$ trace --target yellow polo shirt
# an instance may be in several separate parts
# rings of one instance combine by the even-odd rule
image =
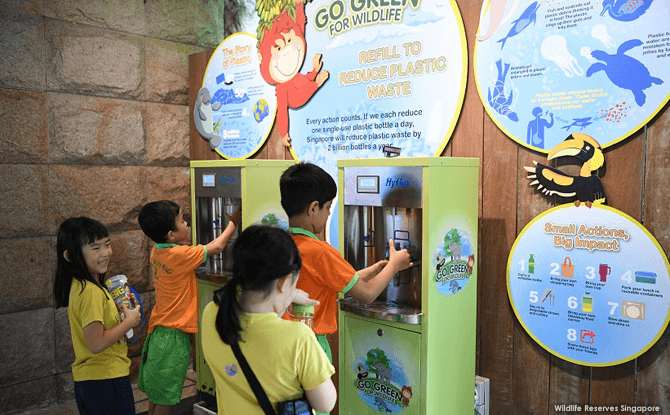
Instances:
[[[98,354],[91,353],[86,344],[83,333],[83,328],[95,321],[101,322],[105,330],[109,330],[121,322],[118,310],[111,296],[93,282],[86,282],[84,287],[81,282],[73,278],[70,291],[68,313],[72,337],[72,341],[75,354],[75,361],[72,365],[74,381],[99,380],[116,378],[129,375],[130,360],[127,355],[128,352],[125,335],[115,343]]]
[[[242,328],[240,348],[250,366],[267,395],[275,410],[279,402],[299,398],[307,390],[313,389],[322,384],[336,372],[312,332],[304,323],[282,320],[274,313],[241,313],[240,320]],[[233,414],[260,415],[264,414],[230,346],[222,342],[215,326],[215,322],[219,307],[213,301],[205,307],[202,317],[201,331],[203,354],[216,380],[218,414]]]

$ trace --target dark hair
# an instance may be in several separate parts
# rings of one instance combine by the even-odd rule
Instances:
[[[166,238],[168,233],[175,230],[176,219],[179,214],[180,206],[175,202],[168,200],[158,200],[160,201],[151,202],[143,206],[140,211],[138,217],[138,221],[141,228],[145,234],[156,243],[162,243],[166,242]]]
[[[241,327],[239,319],[240,306],[238,300],[238,285],[243,291],[265,292],[266,298],[272,291],[272,283],[278,279],[289,274],[297,275],[302,265],[300,255],[296,245],[290,235],[285,231],[276,227],[260,225],[252,225],[245,229],[239,236],[233,247],[233,277],[224,287],[216,291],[214,295],[214,301],[219,307],[216,319],[216,328],[223,342],[229,344],[239,342]]]
[[[291,166],[283,172],[280,181],[281,205],[286,212],[289,218],[302,213],[316,200],[319,204],[319,208],[323,208],[324,205],[335,198],[337,194],[337,186],[334,180],[327,172],[317,165],[309,163],[300,163]]]
[[[82,250],[82,245],[89,244],[109,236],[107,229],[98,221],[85,217],[76,217],[65,220],[59,227],[57,237],[57,268],[55,273],[54,290],[54,296],[56,308],[69,306],[69,296],[73,277],[85,285],[87,281],[97,285],[93,275],[88,271]],[[100,274],[97,282],[102,286],[104,279],[104,274]],[[63,256],[66,250],[69,261]]]

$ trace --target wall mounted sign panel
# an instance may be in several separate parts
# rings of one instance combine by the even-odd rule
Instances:
[[[479,29],[480,35],[475,47],[475,74],[480,97],[489,115],[502,131],[519,143],[534,150],[546,153],[573,132],[582,132],[593,137],[605,148],[628,137],[648,122],[670,100],[670,76],[667,68],[670,63],[670,0],[586,0],[582,1],[522,0],[517,2],[501,0],[494,2],[485,0]]]
[[[550,209],[532,220],[519,235],[509,257],[507,272],[509,298],[515,313],[527,333],[549,352],[570,362],[591,366],[610,366],[632,360],[650,348],[664,332],[670,318],[670,268],[667,258],[657,241],[641,224],[618,210],[606,206],[580,207],[569,204]]]
[[[225,159],[242,159],[250,157],[262,146],[271,131],[274,121],[277,106],[274,87],[266,83],[261,76],[259,66],[256,36],[244,33],[237,33],[226,38],[216,49],[211,57],[206,70],[203,82],[203,88],[207,88],[211,101],[211,110],[201,118],[209,118],[207,126],[214,137],[210,141],[210,145]],[[197,102],[193,117],[198,117],[198,106],[201,102]]]

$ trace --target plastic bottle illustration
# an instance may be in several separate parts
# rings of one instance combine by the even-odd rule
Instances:
[[[529,271],[530,274],[534,274],[534,268],[535,264],[534,259],[534,254],[530,254],[528,271]]]
[[[593,311],[593,298],[589,292],[585,292],[583,297],[582,298],[582,311],[592,313]]]

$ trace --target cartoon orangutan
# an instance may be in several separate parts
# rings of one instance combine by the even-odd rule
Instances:
[[[258,55],[261,74],[265,81],[272,85],[276,85],[277,109],[276,121],[284,145],[290,147],[288,108],[296,109],[306,104],[309,100],[328,78],[330,74],[326,71],[321,72],[322,65],[321,54],[316,54],[312,60],[313,70],[306,74],[299,73],[304,61],[306,50],[305,31],[306,19],[304,11],[304,0],[296,0],[295,19],[291,18],[288,10],[282,10],[273,20],[270,26],[266,28],[260,42]]]

